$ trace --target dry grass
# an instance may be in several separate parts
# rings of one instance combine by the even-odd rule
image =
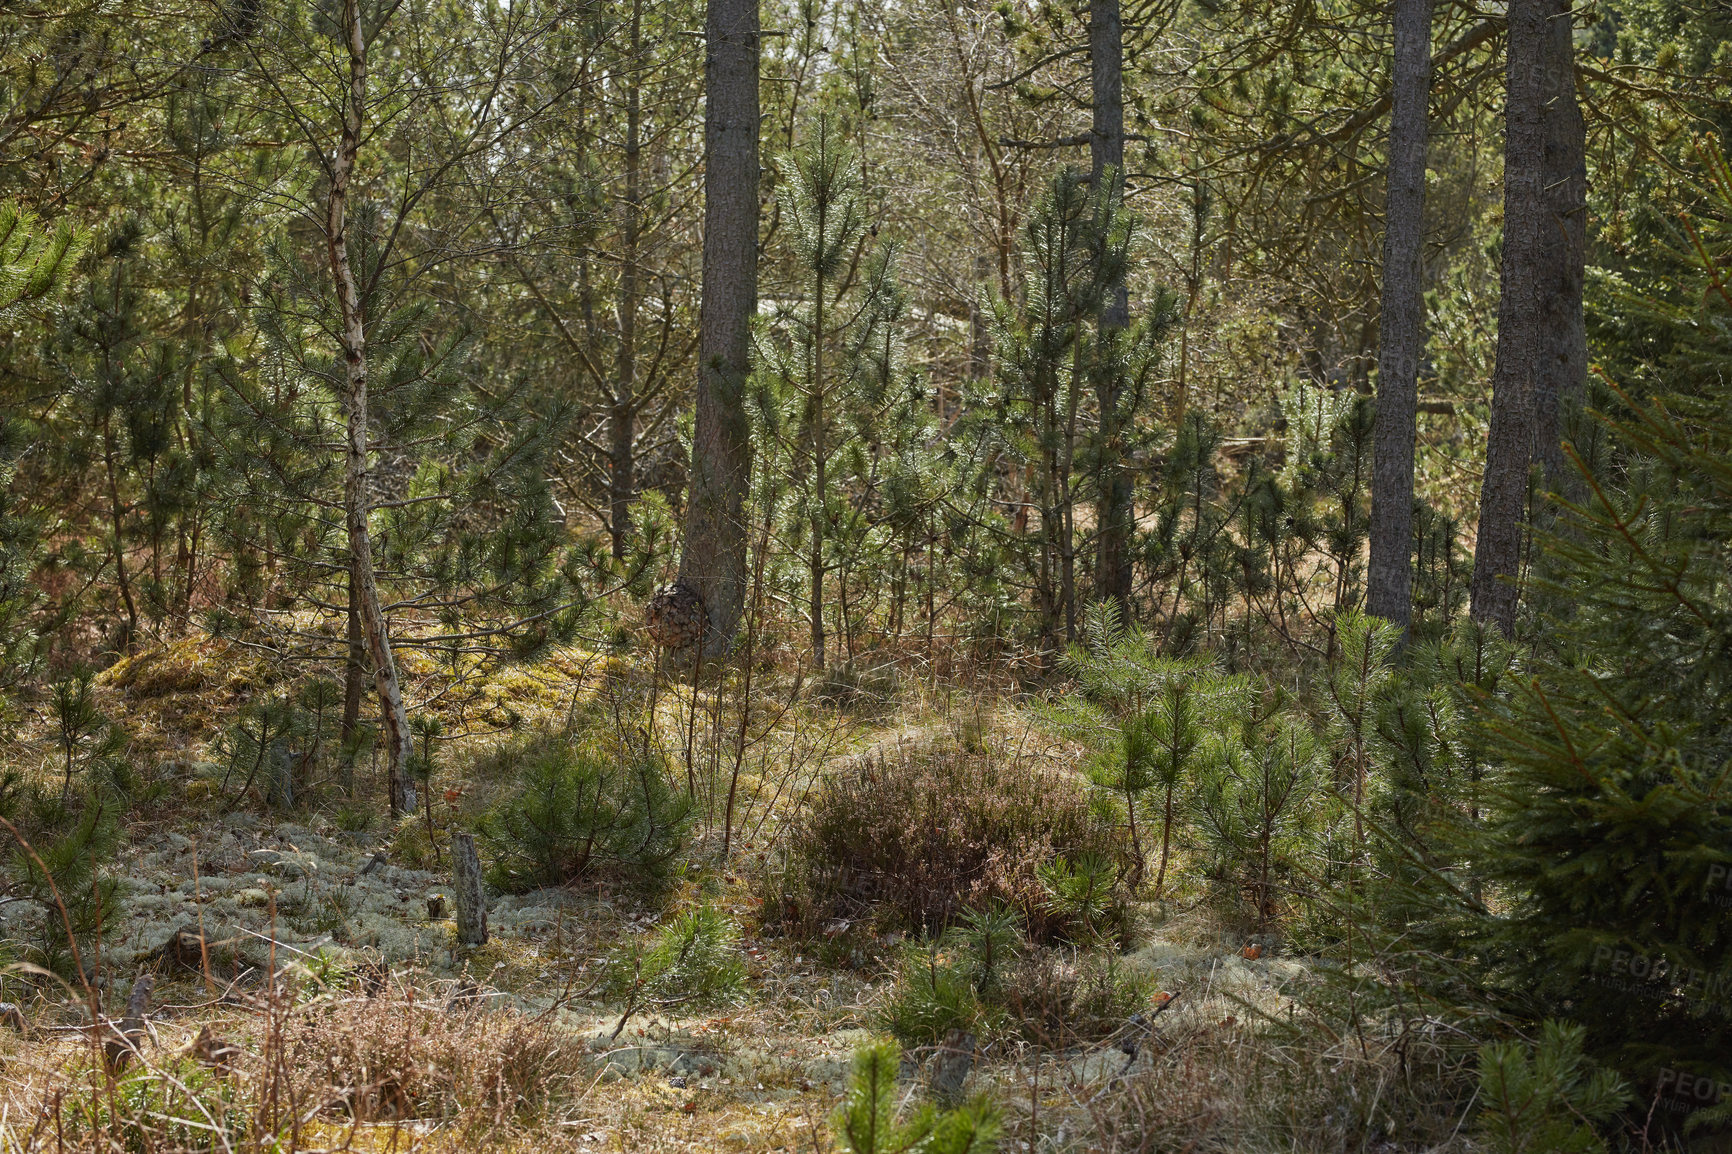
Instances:
[[[1085,1084],[1051,1075],[1045,1132],[1070,1136],[1074,1149],[1111,1154],[1150,1154],[1157,1151],[1186,1151],[1195,1154],[1247,1154],[1423,1151],[1437,1154],[1470,1149],[1458,1131],[1462,1103],[1435,1099],[1438,1072],[1418,1056],[1375,1047],[1362,1051],[1357,1041],[1299,1046],[1243,1023],[1235,1015],[1220,1015],[1170,1030],[1148,1045],[1150,1051],[1126,1077]]]
[[[206,1012],[157,1024],[157,1043],[125,1069],[110,1073],[84,1031],[69,1031],[16,1050],[6,1061],[0,1151],[79,1150],[179,1151],[462,1148],[489,1148],[558,1124],[594,1082],[581,1039],[552,1021],[456,995],[452,982],[417,987],[387,980],[372,994],[359,989],[298,999],[287,981],[261,1005],[205,1007]]]

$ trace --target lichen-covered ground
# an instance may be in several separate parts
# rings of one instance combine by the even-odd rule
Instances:
[[[650,931],[680,897],[656,906],[557,889],[495,898],[488,909],[492,941],[474,950],[458,947],[451,919],[428,917],[428,897],[450,893],[443,873],[378,862],[379,837],[239,812],[179,829],[135,829],[120,867],[125,879],[124,912],[105,938],[106,1005],[116,1015],[132,975],[147,967],[158,975],[147,1057],[159,1062],[193,1051],[199,1032],[208,1028],[246,1048],[262,1049],[270,1020],[268,973],[286,974],[285,997],[357,1003],[386,1030],[409,999],[451,1016],[522,1015],[546,1021],[583,1047],[587,1084],[559,1097],[523,1136],[500,1132],[499,1141],[556,1141],[594,1150],[813,1150],[845,1088],[850,1058],[875,1027],[876,1007],[892,978],[880,967],[834,969],[815,963],[796,944],[755,938],[749,897],[723,882],[722,900],[741,921],[748,979],[737,1003],[691,1016],[653,1006],[622,1021],[622,1006],[597,995],[597,979],[625,942]],[[1116,1041],[1052,1054],[1020,1048],[983,1054],[965,1090],[1001,1098],[1013,1123],[1062,1141],[1064,1119],[1150,1070],[1156,1056],[1249,1031],[1246,1003],[1281,1013],[1280,988],[1299,968],[1278,958],[1246,959],[1238,940],[1188,922],[1160,931],[1125,960],[1181,999],[1155,1021],[1133,1061]],[[13,1088],[34,1084],[58,1060],[77,1062],[87,1012],[78,989],[54,996],[46,984],[23,1003],[33,1033],[5,1039],[8,1070],[32,1072]],[[441,1148],[448,1125],[393,1119],[339,1132],[362,1149],[399,1140]],[[176,934],[203,929],[210,965],[175,956]],[[913,1061],[903,1068],[910,1096],[923,1094],[927,1070]],[[391,972],[388,989],[376,989],[375,964]]]
[[[271,1119],[284,1149],[822,1150],[856,1050],[883,1026],[880,1011],[894,981],[895,942],[871,940],[845,951],[763,935],[749,874],[756,853],[720,863],[711,844],[699,842],[671,886],[555,889],[491,897],[489,943],[469,949],[457,945],[444,838],[497,784],[468,778],[458,741],[434,778],[434,837],[424,815],[359,830],[346,806],[332,803],[279,812],[239,793],[214,741],[224,719],[270,685],[270,668],[235,647],[198,640],[114,666],[100,680],[103,708],[127,724],[139,757],[152,760],[151,801],[132,812],[117,862],[119,907],[109,910],[91,986],[20,972],[5,980],[5,997],[21,1006],[25,1031],[0,1027],[0,1151],[54,1148],[44,1119],[81,1091],[100,1104],[107,1084],[88,1029],[92,999],[117,1018],[136,974],[156,976],[140,1071],[203,1070],[237,1111]],[[1146,1136],[1248,1113],[1247,1098],[1290,1065],[1303,1084],[1365,1081],[1373,1094],[1389,1068],[1367,1051],[1334,1054],[1331,1074],[1310,1054],[1284,1055],[1263,1028],[1293,1012],[1286,991],[1303,969],[1268,942],[1223,927],[1183,901],[1137,909],[1133,945],[1120,960],[1154,992],[1142,1018],[1087,1046],[1043,1050],[1005,1037],[986,1039],[957,1095],[990,1095],[1000,1106],[1007,1149],[1151,1150]],[[608,976],[657,925],[701,900],[733,919],[746,978],[733,998],[698,1009],[675,998],[625,1006]],[[483,746],[497,730],[558,715],[619,671],[586,654],[566,654],[460,693],[420,692],[448,711],[447,728]],[[934,710],[923,702],[837,722],[834,708],[798,714],[776,756],[819,778],[829,762],[904,736]],[[53,743],[40,709],[12,737],[10,760],[51,776]],[[536,1083],[512,1062],[541,1064],[548,1084],[507,1109],[474,1075]],[[903,1060],[903,1094],[911,1103],[929,1095],[936,1062],[918,1049]],[[42,911],[19,901],[0,905],[0,937],[25,943]],[[672,733],[709,706],[658,688]],[[305,1112],[285,1131],[276,1086]],[[757,824],[760,849],[777,820],[767,801]],[[244,1148],[194,1128],[205,1149]],[[214,1043],[234,1048],[230,1059],[210,1061]],[[774,786],[765,767],[749,789]]]

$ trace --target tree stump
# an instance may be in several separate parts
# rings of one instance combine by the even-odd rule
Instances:
[[[142,1041],[145,1034],[149,1000],[154,988],[154,977],[144,973],[136,979],[131,989],[125,1016],[105,1042],[104,1053],[110,1070],[117,1073],[124,1069],[132,1057],[140,1052]]]
[[[695,646],[700,642],[708,623],[707,614],[701,598],[693,587],[681,580],[660,587],[653,595],[646,608],[646,630],[656,644],[671,651],[679,652]]]
[[[466,832],[455,832],[452,842],[457,931],[458,941],[463,945],[476,946],[484,944],[488,939],[485,898],[480,865],[472,835]]]
[[[932,1091],[941,1101],[950,1102],[958,1100],[965,1082],[975,1063],[976,1036],[971,1032],[953,1028],[947,1034],[932,1063],[930,1078]]]
[[[293,767],[295,754],[282,739],[272,742],[269,752],[266,804],[275,809],[293,809],[295,802],[295,785]]]
[[[184,967],[200,972],[204,969],[207,950],[205,939],[195,926],[183,926],[175,930],[162,949],[163,956]]]

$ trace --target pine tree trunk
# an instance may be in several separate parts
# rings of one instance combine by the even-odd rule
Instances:
[[[814,670],[822,671],[826,668],[826,633],[823,618],[824,549],[827,507],[827,465],[824,344],[825,336],[825,279],[822,267],[813,267],[812,379],[809,406],[811,425],[809,436],[813,459],[812,492],[810,496],[809,589],[810,637]],[[817,205],[817,235],[822,246],[830,206],[828,193],[820,193]]]
[[[1549,0],[1542,89],[1544,156],[1541,184],[1543,202],[1537,279],[1539,326],[1545,344],[1538,359],[1533,402],[1534,457],[1543,465],[1545,485],[1557,491],[1570,477],[1562,452],[1565,424],[1584,387],[1587,362],[1585,323],[1583,308],[1587,209],[1586,204],[1585,123],[1576,94],[1572,12],[1569,0]]]
[[[1096,584],[1096,595],[1113,599],[1126,613],[1131,590],[1130,541],[1134,524],[1134,496],[1130,477],[1124,466],[1123,381],[1121,374],[1102,372],[1097,379],[1099,418]],[[1089,27],[1093,116],[1090,136],[1092,180],[1097,191],[1110,179],[1115,202],[1122,198],[1124,158],[1122,78],[1123,47],[1119,0],[1091,0]],[[1122,280],[1110,287],[1099,320],[1103,335],[1129,326],[1128,291]]]
[[[1412,519],[1418,375],[1425,342],[1422,273],[1428,100],[1431,77],[1430,31],[1432,0],[1394,0],[1394,43],[1382,293],[1367,594],[1367,611],[1401,625],[1405,633],[1411,615],[1412,583]]]
[[[1537,290],[1544,227],[1544,127],[1542,114],[1549,0],[1512,0],[1508,7],[1508,40],[1503,241],[1498,334],[1490,427],[1481,495],[1471,594],[1472,619],[1495,624],[1506,636],[1513,631],[1519,593],[1517,586],[1532,445],[1533,398],[1542,346]]]
[[[986,253],[976,253],[974,260],[974,293],[970,300],[970,350],[969,377],[981,381],[991,376],[992,338],[990,323],[990,311],[986,304],[987,285],[991,274],[991,265]],[[939,414],[942,425],[948,429],[951,417],[947,406],[941,403]]]
[[[366,650],[364,633],[361,622],[354,562],[351,557],[347,583],[348,595],[346,633],[346,651],[344,689],[344,703],[340,732],[341,739],[346,743],[352,739],[359,725],[360,709],[364,688]]]
[[[367,82],[367,47],[356,0],[342,0],[342,26],[348,54],[348,89],[343,106],[340,140],[332,163],[327,201],[326,233],[328,256],[339,309],[341,346],[345,367],[345,513],[355,598],[375,676],[386,740],[389,802],[393,818],[414,811],[416,803],[415,789],[406,772],[412,741],[386,621],[377,589],[369,531],[370,508],[367,374],[365,318],[357,280],[351,267],[347,231],[347,203],[362,134]]]
[[[609,417],[609,527],[611,551],[614,558],[624,558],[632,529],[630,503],[635,493],[635,404],[617,403],[611,407]],[[621,357],[625,355],[625,335],[621,332]]]
[[[717,656],[727,651],[739,626],[746,584],[747,534],[742,512],[750,476],[751,446],[743,389],[749,372],[750,321],[757,307],[759,144],[759,17],[757,0],[710,0],[706,15],[705,222],[699,344],[699,377],[680,579],[699,594],[707,614],[708,635],[702,649]]]
[[[644,65],[641,30],[642,0],[633,0],[630,21],[630,49],[626,101],[625,184],[623,210],[620,297],[618,312],[618,354],[616,366],[616,389],[610,416],[610,497],[609,528],[613,557],[623,558],[631,530],[630,505],[635,489],[635,424],[637,400],[636,359],[637,317],[641,293],[638,262],[642,212],[641,167],[641,77]]]
[[[1124,118],[1122,88],[1122,34],[1119,0],[1091,0],[1089,25],[1092,101],[1092,123],[1090,135],[1091,173],[1095,189],[1099,191],[1110,170],[1115,199],[1122,194],[1124,179]],[[1105,328],[1122,328],[1128,326],[1128,293],[1122,280],[1109,289],[1101,320]]]
[[[119,493],[117,478],[116,445],[111,429],[111,416],[105,412],[102,419],[105,472],[110,508],[112,532],[112,556],[116,571],[117,584],[127,616],[127,626],[122,651],[129,653],[133,650],[138,631],[138,612],[126,566],[123,533],[125,508]]]

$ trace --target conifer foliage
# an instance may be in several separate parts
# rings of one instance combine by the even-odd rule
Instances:
[[[1550,613],[1543,647],[1492,715],[1484,752],[1492,762],[1489,824],[1476,848],[1482,870],[1508,898],[1489,932],[1488,953],[1512,996],[1580,1024],[1590,1052],[1609,1055],[1646,1089],[1665,1069],[1725,1080],[1732,1076],[1732,888],[1732,751],[1724,724],[1732,609],[1727,552],[1732,534],[1732,430],[1725,382],[1644,400],[1612,393],[1625,415],[1605,419],[1618,457],[1617,469],[1591,469],[1574,455],[1587,495],[1562,505],[1557,529],[1546,539],[1540,579]],[[1703,362],[1724,361],[1729,306],[1723,262],[1731,248],[1732,182],[1722,161],[1710,164],[1702,218],[1693,228],[1693,311],[1670,316]]]

